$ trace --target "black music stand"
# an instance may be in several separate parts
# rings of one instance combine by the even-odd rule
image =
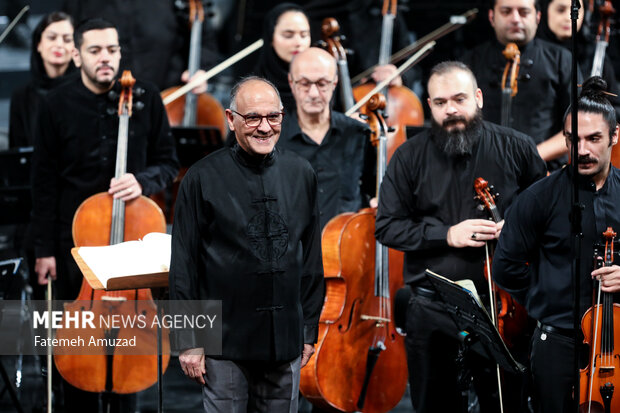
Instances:
[[[176,145],[177,154],[181,167],[189,167],[206,155],[222,147],[223,143],[221,133],[219,128],[210,126],[197,126],[195,127],[172,127],[171,129]]]
[[[15,276],[21,262],[21,259],[10,259],[12,260],[0,261],[0,279],[3,284],[8,283],[7,278]],[[5,389],[8,390],[13,405],[19,413],[23,413],[24,412],[19,401],[16,391],[10,378],[1,361],[0,362],[0,375],[5,383]],[[0,302],[0,326],[2,321],[4,311],[3,306]],[[0,300],[4,298],[4,294],[1,295]]]
[[[23,147],[4,151],[0,151],[0,210],[3,211],[0,215],[0,225],[26,223],[30,221],[31,199],[30,173],[31,167],[31,159],[33,151],[33,147]]]
[[[471,291],[427,269],[426,274],[427,278],[437,293],[437,299],[445,310],[451,316],[459,330],[458,338],[461,343],[457,360],[457,364],[460,369],[459,381],[463,398],[463,411],[467,413],[467,395],[471,374],[466,368],[466,361],[467,353],[471,350],[496,363],[505,371],[515,373],[524,373],[527,369],[515,360],[507,348],[498,331],[486,310]]]

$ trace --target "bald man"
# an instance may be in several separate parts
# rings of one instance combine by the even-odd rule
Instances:
[[[175,300],[220,300],[222,308],[222,353],[205,356],[198,333],[190,331],[177,332],[175,339],[181,366],[187,376],[203,385],[203,403],[205,412],[297,412],[300,371],[313,353],[318,334],[318,321],[324,298],[323,274],[317,204],[317,180],[309,164],[295,154],[274,148],[279,138],[283,116],[281,99],[274,85],[262,78],[251,77],[242,80],[231,90],[231,107],[225,111],[229,127],[236,137],[236,145],[214,152],[192,166],[182,181],[177,199],[172,237],[172,256],[170,270],[170,299]]]
[[[322,49],[312,47],[295,56],[290,66],[288,79],[296,104],[296,113],[287,115],[282,126],[282,134],[277,146],[293,151],[310,162],[317,176],[318,182],[318,200],[321,228],[333,217],[344,212],[355,212],[368,204],[369,199],[375,195],[375,149],[369,142],[369,128],[363,123],[332,110],[330,104],[337,82],[337,69],[335,59],[327,52]]]

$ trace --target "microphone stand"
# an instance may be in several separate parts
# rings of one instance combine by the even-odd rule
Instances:
[[[577,120],[578,114],[577,102],[578,98],[577,74],[578,68],[577,47],[577,23],[580,5],[580,0],[571,0],[571,39],[572,64],[571,79],[571,151],[572,183],[572,194],[571,233],[573,243],[573,258],[572,275],[574,295],[573,313],[574,323],[573,335],[574,341],[574,411],[578,413],[580,398],[579,392],[580,388],[579,349],[580,313],[580,297],[581,289],[580,284],[581,276],[580,272],[582,241],[582,211],[584,207],[579,201],[579,181],[577,160],[578,156],[578,124]]]

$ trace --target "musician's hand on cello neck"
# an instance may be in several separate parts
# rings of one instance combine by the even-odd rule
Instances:
[[[392,64],[386,64],[384,65],[380,65],[375,68],[371,76],[374,82],[378,84],[379,83],[390,76],[397,71],[397,67]],[[390,86],[402,86],[402,79],[399,75],[390,82]]]
[[[138,197],[142,195],[142,187],[136,179],[134,175],[129,172],[118,179],[114,178],[111,179],[110,186],[108,193],[112,195],[116,199],[120,199],[123,201],[129,201]]]
[[[37,275],[39,285],[45,285],[49,282],[48,278],[48,274],[54,280],[56,280],[56,261],[54,256],[50,256],[48,257],[41,257],[36,259],[35,266],[35,271]]]
[[[468,219],[450,227],[447,233],[447,241],[448,245],[455,248],[472,247],[481,247],[485,245],[485,241],[496,239],[501,231],[504,221],[497,223],[489,220],[479,219]]]
[[[620,266],[615,265],[601,267],[595,270],[591,274],[592,278],[596,278],[600,281],[601,285],[601,290],[604,292],[611,293],[620,292]]]
[[[179,355],[179,361],[184,374],[198,383],[203,385],[205,384],[204,375],[206,372],[204,350],[203,348],[192,348],[182,351]]]
[[[199,69],[190,78],[188,69],[182,73],[181,80],[185,83],[187,83],[194,80],[196,77],[204,75],[206,72],[203,70]],[[194,88],[193,88],[191,92],[197,95],[207,92],[207,81],[204,81]]]

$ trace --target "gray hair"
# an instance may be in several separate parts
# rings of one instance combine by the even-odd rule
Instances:
[[[281,99],[280,94],[277,88],[273,83],[266,79],[259,76],[253,75],[241,78],[232,88],[230,92],[230,100],[229,109],[236,111],[237,107],[236,98],[239,91],[243,85],[251,81],[257,81],[265,83],[273,88],[277,95],[280,103],[280,108],[282,108],[282,103]]]

